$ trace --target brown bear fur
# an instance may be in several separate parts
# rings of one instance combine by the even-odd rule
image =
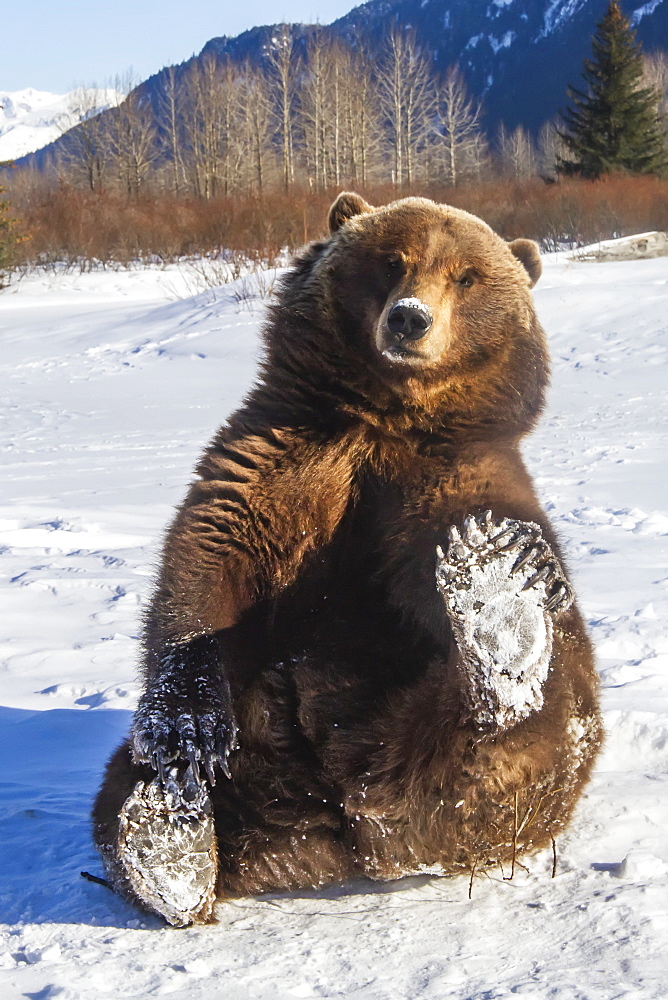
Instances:
[[[520,456],[519,443],[541,413],[548,376],[547,348],[528,290],[541,273],[538,249],[527,239],[507,244],[477,217],[415,197],[374,210],[356,195],[343,194],[330,209],[331,237],[305,247],[285,276],[265,329],[266,350],[258,384],[213,440],[198,465],[197,476],[166,537],[163,564],[145,629],[146,703],[163,711],[167,726],[184,710],[194,718],[196,753],[206,758],[199,718],[212,708],[222,741],[234,745],[233,712],[238,726],[238,747],[229,755],[230,780],[220,775],[212,792],[220,859],[218,891],[221,897],[318,885],[359,875],[391,878],[428,869],[451,874],[511,865],[517,852],[542,848],[566,826],[601,741],[595,672],[583,622],[575,605],[556,616],[552,661],[542,709],[504,732],[481,732],[467,711],[451,628],[435,583],[435,552],[450,527],[484,511],[538,524],[556,555],[560,548]],[[119,810],[138,779],[152,780],[151,749],[161,725],[140,723],[140,734],[117,750],[94,809],[95,836],[113,874]],[[386,319],[393,302],[417,297],[433,310],[433,327],[405,358],[387,359]],[[179,754],[170,731],[166,760]]]

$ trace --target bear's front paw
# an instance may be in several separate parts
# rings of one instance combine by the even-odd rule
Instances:
[[[211,784],[215,784],[215,769],[217,765],[229,779],[228,755],[237,745],[237,729],[232,709],[229,686],[224,679],[201,676],[193,680],[176,675],[176,671],[166,671],[142,694],[133,722],[131,738],[133,754],[136,761],[150,764],[158,773],[163,784],[165,780],[165,764],[178,759],[188,764],[195,785],[200,783],[199,764],[203,765]]]
[[[567,607],[572,600],[572,593],[558,561],[543,538],[538,524],[504,518],[496,522],[488,511],[483,518],[467,517],[461,532],[453,526],[446,554],[439,546],[437,553],[437,585],[443,597],[460,653],[460,668],[464,675],[466,700],[476,722],[481,726],[502,729],[514,724],[543,706],[543,683],[547,677],[552,646],[552,613]]]
[[[177,767],[166,768],[162,780],[156,778],[151,783],[138,782],[122,808],[119,817],[118,857],[123,875],[143,905],[164,917],[171,925],[182,926],[208,920],[214,903],[218,860],[211,801],[205,786],[194,786],[190,764],[182,777]]]

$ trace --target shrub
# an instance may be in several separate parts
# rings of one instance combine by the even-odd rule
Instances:
[[[15,220],[9,217],[10,203],[2,197],[6,189],[0,186],[0,290],[8,284],[11,271],[16,263],[18,246],[25,241],[25,237],[20,236],[17,230]]]
[[[24,262],[70,261],[86,267],[94,263],[126,265],[132,262],[171,261],[190,256],[214,256],[222,251],[237,252],[272,267],[284,247],[292,250],[306,241],[321,237],[328,207],[339,189],[320,192],[298,188],[259,196],[251,193],[205,200],[162,193],[144,194],[130,200],[117,192],[92,192],[64,183],[49,183],[43,176],[17,173],[12,179],[12,208],[22,231],[31,232],[30,243],[18,243],[16,235],[4,239],[15,259]],[[594,182],[570,177],[548,185],[538,178],[515,180],[506,178],[453,187],[431,186],[398,190],[391,185],[371,187],[359,191],[372,203],[381,204],[407,194],[422,194],[478,214],[507,240],[522,236],[534,238],[546,249],[578,245],[654,229],[668,229],[668,180],[650,176],[634,177],[622,174],[605,176]],[[16,233],[10,226],[2,231]]]

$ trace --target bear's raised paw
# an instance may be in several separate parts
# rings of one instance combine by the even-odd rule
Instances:
[[[552,614],[568,607],[572,600],[572,592],[560,565],[536,524],[506,518],[496,521],[488,511],[482,518],[467,517],[461,531],[452,526],[447,552],[437,549],[437,585],[444,599],[460,654],[459,665],[464,680],[464,696],[476,724],[482,728],[496,730],[507,728],[543,707],[543,683],[547,679],[552,648]]]

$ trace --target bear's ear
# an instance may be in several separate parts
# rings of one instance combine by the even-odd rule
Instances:
[[[536,284],[540,277],[542,272],[542,264],[538,245],[533,240],[527,239],[517,239],[508,244],[511,251],[524,267],[530,278],[532,287]]]
[[[347,221],[353,217],[373,211],[373,207],[366,202],[362,197],[355,193],[351,192],[342,192],[333,203],[330,209],[328,219],[329,229],[330,233],[334,233]]]

